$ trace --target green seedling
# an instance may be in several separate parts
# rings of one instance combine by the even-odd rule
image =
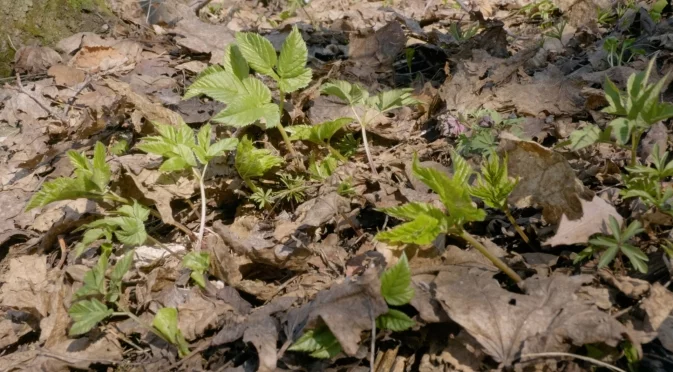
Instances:
[[[657,23],[661,20],[662,16],[662,13],[665,7],[667,6],[668,2],[667,0],[658,0],[653,4],[651,6],[649,12],[650,16],[655,23]]]
[[[356,195],[356,192],[352,184],[352,180],[349,176],[349,178],[343,181],[338,185],[337,189],[337,193],[342,196],[345,197],[352,197]]]
[[[117,308],[121,307],[118,303],[122,290],[122,278],[132,265],[134,252],[130,251],[122,258],[115,265],[106,284],[105,276],[108,265],[108,260],[113,247],[109,244],[102,244],[102,253],[96,265],[84,275],[83,285],[74,295],[75,301],[68,311],[74,322],[69,331],[69,336],[77,336],[88,332],[100,322],[112,316],[127,316],[143,324],[136,316],[128,311],[116,311],[108,307],[107,303],[113,303]]]
[[[324,158],[320,161],[316,160],[312,153],[309,157],[309,163],[308,172],[310,176],[313,180],[319,181],[323,181],[333,174],[336,169],[338,165],[338,160],[332,156],[328,156]]]
[[[330,141],[335,134],[345,126],[354,120],[351,118],[341,118],[315,125],[297,125],[287,129],[292,132],[290,139],[294,141],[299,140],[312,142],[313,143],[324,147],[335,157],[344,163],[349,160],[337,150],[331,146]]]
[[[560,41],[562,41],[565,28],[567,24],[566,20],[565,19],[561,19],[561,20],[553,24],[553,25],[550,30],[546,33],[545,32],[545,36],[558,39]]]
[[[617,20],[616,15],[612,8],[608,8],[604,9],[603,8],[599,8],[597,9],[598,15],[597,21],[599,25],[607,26],[612,24]]]
[[[622,43],[615,37],[611,36],[604,39],[603,48],[607,53],[606,59],[610,67],[621,66],[630,62],[634,56],[646,54],[644,50],[634,47],[635,39],[631,38],[625,39]]]
[[[282,117],[285,95],[307,86],[312,78],[312,70],[306,67],[308,51],[299,31],[295,26],[282,45],[279,57],[269,39],[257,34],[242,32],[236,32],[236,45],[227,46],[222,66],[211,66],[199,75],[196,80],[188,89],[185,95],[185,99],[203,94],[228,105],[225,109],[213,117],[212,121],[239,128],[258,123],[265,129],[277,127],[290,154],[297,155],[286,132],[280,121]],[[250,75],[250,68],[261,74],[271,77],[277,84],[279,91],[280,105],[273,103],[270,89],[260,80]]]
[[[311,186],[307,185],[305,180],[300,176],[293,176],[288,173],[280,173],[279,177],[283,188],[275,193],[274,198],[292,203],[302,203],[305,199],[305,193]]]
[[[655,144],[652,154],[649,159],[654,167],[642,165],[638,165],[626,167],[627,173],[624,178],[626,188],[620,192],[624,198],[629,198],[638,197],[643,203],[649,207],[655,207],[662,212],[673,215],[673,207],[671,204],[671,198],[673,198],[673,186],[663,184],[665,180],[673,175],[673,160],[668,161],[669,152],[665,152],[663,155],[659,153],[659,147]]]
[[[178,311],[174,308],[163,308],[158,310],[153,320],[152,325],[153,333],[157,334],[160,338],[176,347],[181,358],[187,356],[190,351],[187,343],[178,326]]]
[[[368,91],[360,85],[351,83],[344,81],[335,81],[325,84],[320,88],[323,94],[331,95],[341,99],[350,107],[354,117],[360,125],[363,143],[369,166],[374,175],[378,174],[372,158],[368,143],[366,131],[367,126],[375,119],[379,116],[391,110],[405,106],[416,104],[421,102],[411,96],[411,89],[400,89],[385,91],[371,97]],[[358,114],[357,106],[363,106],[365,111],[362,117]],[[375,115],[369,115],[369,111],[373,111]]]
[[[415,293],[411,280],[411,272],[406,255],[403,254],[395,265],[386,270],[381,277],[381,294],[389,306],[402,306],[408,304],[413,298]],[[288,350],[304,352],[315,358],[326,359],[334,357],[342,351],[341,346],[336,338],[325,324],[315,329],[308,330],[299,338],[293,344]],[[396,332],[407,330],[415,325],[415,321],[410,318],[404,312],[394,309],[388,309],[388,312],[377,317],[375,327]]]
[[[235,162],[235,166],[239,174],[247,186],[253,193],[252,199],[256,201],[264,199],[264,203],[260,203],[260,208],[265,207],[273,202],[273,196],[271,190],[264,191],[252,182],[253,179],[261,177],[271,169],[283,163],[283,158],[272,154],[270,150],[266,149],[258,149],[254,147],[252,141],[245,137],[239,142],[237,149]]]
[[[485,211],[476,207],[471,200],[468,180],[473,171],[465,160],[456,153],[452,153],[454,174],[453,178],[435,169],[419,166],[418,159],[414,157],[412,168],[413,175],[437,193],[447,212],[441,210],[428,203],[412,202],[401,206],[381,209],[387,214],[401,220],[408,221],[390,230],[379,232],[376,237],[377,240],[398,244],[402,243],[424,245],[430,244],[441,234],[448,234],[463,238],[474,247],[516,283],[522,282],[520,276],[494,255],[475,238],[464,229],[464,224],[475,221],[482,221],[486,215]]]
[[[497,111],[491,110],[479,110],[464,117],[461,114],[460,122],[465,124],[472,131],[469,135],[466,133],[459,133],[456,148],[459,153],[465,156],[472,154],[485,155],[491,154],[496,150],[498,143],[497,139],[500,132],[508,131],[520,137],[522,136],[521,125],[524,119],[518,118],[504,118]]]
[[[222,156],[225,152],[234,150],[238,142],[236,138],[228,138],[212,143],[211,138],[211,124],[204,125],[196,135],[190,127],[183,123],[177,127],[155,123],[155,129],[160,135],[145,137],[137,148],[148,153],[159,155],[165,159],[158,170],[165,172],[178,172],[191,169],[194,176],[199,183],[201,198],[201,207],[200,226],[195,250],[200,251],[205,230],[206,210],[205,178],[208,164],[215,157]]]
[[[529,244],[529,239],[525,233],[517,223],[510,211],[508,206],[507,199],[512,191],[518,183],[518,179],[512,179],[508,177],[507,160],[505,159],[501,162],[497,155],[492,154],[481,164],[481,171],[478,175],[476,186],[471,187],[469,191],[471,195],[481,199],[487,206],[504,212],[506,216],[519,235],[525,243]]]
[[[449,31],[451,35],[456,41],[461,42],[468,40],[474,36],[479,32],[480,27],[479,23],[469,25],[464,31],[459,21],[453,23],[451,23]]]
[[[105,242],[112,243],[113,235],[120,242],[127,245],[137,246],[143,244],[148,238],[144,224],[150,215],[150,211],[136,201],[133,201],[133,205],[123,205],[111,215],[82,226],[77,230],[86,230],[84,234],[81,242],[76,245],[75,250],[76,257],[78,257],[94,242],[103,238]]]
[[[608,142],[625,148],[630,140],[631,158],[630,166],[637,166],[637,149],[642,135],[655,123],[673,117],[673,104],[660,102],[659,96],[668,80],[669,73],[657,82],[650,84],[649,79],[655,60],[651,59],[646,71],[632,74],[628,79],[626,91],[620,91],[612,81],[606,77],[605,90],[605,97],[610,105],[602,110],[607,113],[618,116],[608,124],[607,128],[603,131],[592,125],[585,126],[580,132],[571,134],[570,147],[576,149],[582,148],[597,142]],[[614,135],[615,141],[610,140]]]
[[[553,16],[558,10],[555,4],[550,0],[542,0],[527,5],[523,7],[518,12],[535,21],[540,22],[540,27],[545,28],[551,25]]]
[[[209,254],[202,252],[189,252],[183,257],[182,264],[185,268],[187,268],[191,270],[190,276],[195,283],[202,288],[206,289],[205,275],[208,271],[210,264]]]
[[[575,263],[592,256],[599,251],[603,251],[599,258],[598,269],[603,268],[609,265],[616,257],[618,253],[626,255],[634,268],[642,273],[647,273],[648,269],[647,265],[648,257],[638,248],[628,243],[631,238],[644,231],[640,222],[636,220],[632,222],[625,228],[621,229],[617,220],[612,216],[609,217],[609,226],[612,236],[600,236],[593,238],[589,241],[589,247],[578,254]]]

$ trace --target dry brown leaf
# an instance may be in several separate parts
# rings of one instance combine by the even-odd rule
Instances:
[[[647,314],[646,324],[647,326],[646,331],[651,332],[656,332],[661,343],[669,351],[673,352],[673,293],[660,284],[656,283],[651,286],[650,294],[642,301],[641,307]]]
[[[81,83],[85,81],[86,77],[85,72],[79,69],[61,64],[57,64],[50,67],[47,73],[49,77],[53,77],[56,84],[65,86],[70,87]]]
[[[276,345],[278,337],[278,330],[279,326],[276,320],[268,316],[259,321],[254,323],[245,330],[243,336],[243,341],[252,343],[258,352],[259,360],[259,364],[258,371],[263,372],[269,372],[277,370],[277,350]]]
[[[179,114],[165,108],[159,104],[151,102],[148,98],[133,91],[130,85],[111,78],[104,79],[104,81],[107,86],[118,94],[127,98],[128,102],[134,105],[137,109],[141,111],[144,117],[151,122],[158,122],[163,124],[180,125],[183,121]]]
[[[616,288],[626,296],[633,299],[639,299],[649,291],[651,287],[650,283],[644,280],[621,275],[620,276],[616,276],[607,269],[602,269],[598,271],[599,277],[606,282]]]
[[[595,195],[585,187],[580,180],[576,178],[575,173],[562,155],[540,145],[534,142],[524,141],[504,131],[501,135],[500,151],[508,156],[509,176],[521,178],[519,182],[509,197],[509,201],[518,208],[522,208],[537,205],[543,207],[543,215],[546,221],[551,224],[557,224],[564,214],[568,219],[574,220],[582,217],[582,205],[579,197],[589,200]]]
[[[110,41],[103,41],[99,39],[95,41],[91,40],[84,44],[68,63],[69,66],[95,73],[109,71],[131,70],[135,64],[141,60],[142,46],[138,43],[128,40],[122,40],[118,42]]]
[[[221,300],[203,297],[198,287],[193,287],[182,304],[177,305],[177,309],[179,314],[179,320],[178,325],[186,340],[192,341],[202,336],[207,330],[216,328],[220,324],[234,320],[236,316],[234,309],[230,306]]]
[[[392,67],[392,63],[397,56],[404,48],[406,44],[406,36],[399,22],[395,21],[364,37],[352,36],[349,42],[349,58],[357,63],[358,65],[378,71],[385,70]]]
[[[31,46],[24,46],[17,51],[14,60],[15,64],[14,69],[17,73],[40,74],[45,72],[52,66],[62,62],[62,58],[57,52],[52,49],[47,47]]]
[[[437,283],[436,296],[451,319],[459,324],[479,342],[487,353],[505,365],[510,365],[522,349],[531,352],[567,351],[570,346],[564,342],[579,346],[589,343],[600,342],[615,346],[621,341],[626,330],[624,326],[608,314],[600,311],[592,305],[578,300],[575,294],[583,284],[589,283],[593,280],[591,276],[573,276],[555,275],[550,278],[531,278],[526,280],[527,295],[513,293],[501,288],[499,283],[488,275],[465,275],[464,271],[448,272],[444,270],[441,281]]]
[[[580,199],[582,210],[582,217],[576,220],[569,220],[565,214],[561,217],[558,230],[555,235],[542,244],[554,246],[562,245],[586,244],[591,236],[598,233],[609,234],[608,223],[610,216],[614,217],[621,226],[623,219],[614,207],[598,196],[595,196],[590,202]]]
[[[182,12],[185,16],[183,19],[179,20],[171,32],[176,34],[176,40],[177,44],[198,53],[207,53],[211,54],[210,63],[221,63],[224,55],[224,46],[225,46],[235,41],[233,32],[224,24],[213,24],[204,22],[195,15],[193,11],[188,10]],[[186,7],[186,5],[179,4],[180,7]]]
[[[298,218],[297,221],[301,223],[302,226],[319,227],[327,223],[334,218],[340,218],[341,214],[350,212],[350,201],[347,199],[341,196],[336,192],[332,192],[326,195],[309,200],[297,207],[296,214],[299,215],[305,214],[303,218]]]
[[[50,284],[47,277],[48,271],[46,260],[46,256],[31,255],[33,256],[22,256],[9,260],[9,270],[3,275],[1,280],[4,284],[0,288],[0,304],[6,307],[10,307],[18,309],[33,309],[42,316],[47,316],[48,310],[50,306],[50,299],[49,292]]]
[[[360,342],[361,331],[370,330],[372,325],[372,320],[388,311],[388,307],[380,292],[380,282],[376,268],[369,268],[362,276],[333,285],[330,289],[319,293],[313,301],[297,309],[290,310],[287,316],[295,320],[290,323],[299,324],[306,320],[306,327],[313,328],[317,326],[322,322],[327,325],[339,342],[344,352],[350,356],[354,356],[357,352]]]

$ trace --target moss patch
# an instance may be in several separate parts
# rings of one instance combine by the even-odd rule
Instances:
[[[97,31],[107,18],[111,18],[111,13],[107,7],[104,0],[0,0],[0,8],[9,10],[5,13],[0,13],[0,35],[8,35],[4,40],[0,40],[0,77],[7,76],[11,73],[14,52],[10,46],[9,39],[16,48],[26,45],[37,45],[52,46],[60,40],[77,32],[90,31]]]

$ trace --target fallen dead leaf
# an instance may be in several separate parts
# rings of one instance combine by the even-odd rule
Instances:
[[[518,208],[529,207],[535,205],[542,206],[544,219],[551,224],[558,223],[563,215],[570,220],[575,220],[582,217],[582,207],[581,198],[592,200],[594,196],[593,192],[589,191],[575,175],[573,170],[563,156],[534,142],[524,141],[506,132],[502,132],[501,137],[500,151],[508,156],[508,168],[510,177],[519,177],[519,182],[509,197],[509,201]]]
[[[673,293],[660,284],[656,283],[651,286],[649,295],[643,300],[641,306],[647,315],[646,323],[647,327],[646,331],[651,332],[656,332],[661,343],[666,349],[673,352]]]
[[[582,199],[580,201],[582,208],[582,217],[576,220],[569,220],[564,213],[561,218],[558,229],[555,235],[542,244],[554,246],[562,245],[586,244],[591,236],[598,233],[609,234],[608,223],[610,216],[614,217],[621,226],[623,219],[619,214],[614,207],[598,196],[594,196],[594,198],[589,202]]]
[[[14,60],[15,64],[14,69],[17,73],[26,74],[40,74],[45,72],[52,66],[62,62],[62,58],[58,53],[49,47],[29,46],[24,46],[17,51]]]

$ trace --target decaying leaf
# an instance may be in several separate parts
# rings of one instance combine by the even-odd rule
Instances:
[[[574,172],[563,156],[534,142],[524,141],[508,133],[502,133],[501,151],[508,156],[508,168],[510,177],[519,177],[520,181],[510,195],[509,201],[517,207],[521,208],[538,205],[543,207],[543,215],[546,221],[552,224],[558,223],[563,215],[571,221],[582,217],[582,205],[580,198],[591,200],[594,195],[576,177]]]
[[[619,214],[614,207],[598,196],[595,196],[590,202],[580,199],[582,210],[582,217],[576,220],[569,220],[565,214],[561,217],[558,230],[553,237],[544,242],[545,245],[550,245],[553,247],[560,245],[586,244],[591,236],[598,233],[609,234],[608,223],[609,217],[612,216],[621,224],[623,219]]]
[[[575,294],[582,286],[592,281],[592,276],[574,276],[554,275],[549,278],[530,278],[525,281],[527,295],[516,294],[506,291],[489,275],[465,275],[463,271],[439,273],[443,280],[437,283],[436,296],[451,319],[459,324],[479,342],[487,353],[498,361],[506,365],[510,364],[523,349],[526,353],[537,352],[567,351],[570,345],[580,346],[585,344],[601,342],[613,346],[619,343],[627,332],[624,326],[608,314],[600,311],[594,305],[579,300]]]

